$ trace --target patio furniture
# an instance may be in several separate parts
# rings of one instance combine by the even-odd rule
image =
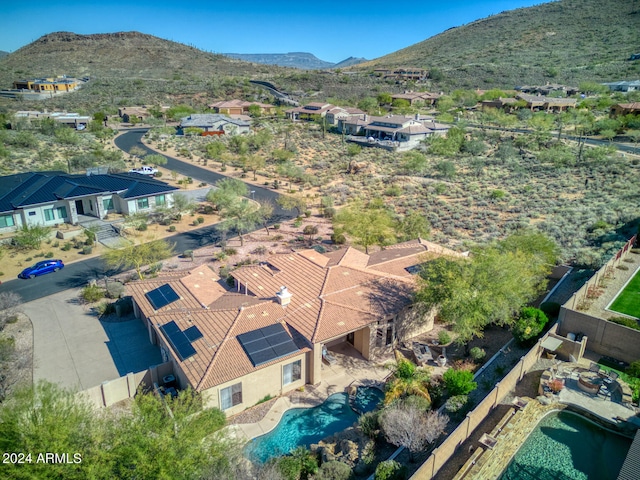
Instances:
[[[610,396],[611,392],[609,388],[605,385],[601,385],[598,391],[598,396],[602,396],[605,401],[606,399],[606,398]]]
[[[412,347],[413,352],[416,358],[418,365],[422,366],[427,364],[429,360],[433,360],[433,356],[428,346],[424,344],[417,342],[413,342]]]
[[[329,365],[333,365],[337,363],[337,362],[336,358],[331,355],[327,350],[326,347],[323,346],[322,354],[323,360],[329,364]]]
[[[610,371],[607,375],[603,380],[604,383],[608,386],[609,386],[619,378],[619,374],[618,373],[614,371]]]
[[[589,369],[590,372],[600,373],[600,365],[597,364],[593,362],[591,362]]]

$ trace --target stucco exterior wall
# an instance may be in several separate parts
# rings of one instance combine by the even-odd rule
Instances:
[[[307,365],[306,354],[301,354],[265,368],[256,371],[252,373],[206,390],[202,392],[206,408],[220,408],[220,390],[239,383],[242,383],[242,403],[224,410],[225,414],[232,415],[254,405],[260,400],[268,395],[277,396],[303,386],[307,383]],[[287,385],[283,385],[283,366],[301,360],[301,379]]]

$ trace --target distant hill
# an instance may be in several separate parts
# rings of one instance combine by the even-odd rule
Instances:
[[[333,65],[331,68],[344,68],[360,64],[361,63],[369,61],[366,58],[348,57],[348,58],[344,60]]]
[[[0,51],[0,58],[1,58],[5,56],[9,55],[9,52],[4,51]]]
[[[437,83],[449,87],[477,88],[502,87],[549,82],[562,82],[575,85],[582,81],[607,81],[640,78],[640,61],[628,61],[630,55],[640,49],[640,2],[636,0],[560,0],[531,7],[508,11],[449,30],[409,47],[360,65],[355,68],[368,69],[387,67],[412,66],[436,70],[435,78],[443,77]]]
[[[253,65],[223,56],[205,52],[193,47],[138,32],[124,32],[103,34],[81,35],[69,32],[57,32],[45,35],[31,43],[0,59],[0,81],[2,86],[9,86],[18,77],[31,77],[66,74],[78,77],[86,76],[104,78],[115,78],[186,79],[196,77],[209,77],[213,75],[251,75],[256,73],[272,71],[274,67],[257,68]]]
[[[288,67],[311,70],[332,68],[333,63],[324,61],[319,59],[313,54],[304,52],[289,52],[291,53],[273,54],[249,54],[227,53],[223,55],[248,62]]]

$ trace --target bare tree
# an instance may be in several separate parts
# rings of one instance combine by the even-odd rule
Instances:
[[[403,446],[409,450],[410,460],[414,462],[414,454],[422,450],[429,444],[436,440],[448,422],[448,417],[438,412],[433,411],[427,412],[416,404],[401,402],[387,407],[381,416],[380,422],[386,438],[389,442],[397,446]]]
[[[2,292],[0,295],[0,331],[3,330],[8,320],[16,316],[20,309],[22,301],[20,295],[14,292]]]

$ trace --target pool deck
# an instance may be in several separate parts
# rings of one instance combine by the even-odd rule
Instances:
[[[346,392],[349,386],[353,385],[364,386],[377,386],[381,388],[385,380],[390,374],[390,370],[384,367],[384,363],[392,361],[393,357],[381,359],[376,363],[365,360],[353,347],[345,343],[330,349],[332,355],[336,357],[337,361],[334,365],[322,364],[322,381],[317,385],[306,385],[304,392],[295,391],[278,398],[263,419],[256,423],[238,424],[227,426],[228,431],[237,438],[247,441],[269,432],[275,428],[286,411],[292,408],[305,408],[314,407],[320,404],[329,396],[335,393]]]

